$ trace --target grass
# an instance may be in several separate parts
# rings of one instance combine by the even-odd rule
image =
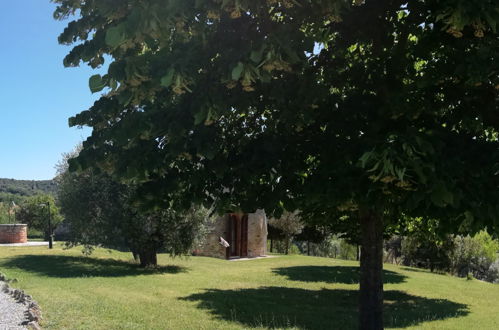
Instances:
[[[166,254],[159,257],[161,268],[145,270],[137,268],[130,260],[131,254],[99,249],[89,258],[81,256],[79,249],[63,250],[57,246],[53,251],[43,247],[0,247],[0,271],[19,281],[15,285],[27,291],[41,304],[44,316],[43,327],[49,329],[239,329],[246,328],[327,329],[357,329],[358,269],[356,262],[301,256],[288,256],[236,262],[200,257],[170,259]],[[499,285],[434,274],[418,269],[385,265],[385,328],[444,329],[499,329]]]

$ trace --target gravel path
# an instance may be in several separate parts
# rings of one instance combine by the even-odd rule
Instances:
[[[26,316],[25,318],[24,311],[26,310],[26,306],[20,303],[16,303],[12,297],[4,292],[0,291],[0,330],[11,330],[28,329],[21,324],[26,321]]]

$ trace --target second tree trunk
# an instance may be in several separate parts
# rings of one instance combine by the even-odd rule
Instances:
[[[381,216],[373,212],[367,212],[360,215],[361,235],[360,272],[360,289],[359,312],[359,328],[362,330],[378,330],[383,329],[383,280],[382,276],[383,268],[383,222]]]

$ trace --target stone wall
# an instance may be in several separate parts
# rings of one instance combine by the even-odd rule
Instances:
[[[267,249],[267,219],[264,210],[258,210],[254,213],[248,213],[248,236],[247,247],[248,257],[252,257],[265,256]],[[228,215],[221,216],[213,224],[205,240],[196,252],[196,255],[226,259],[227,255],[227,248],[223,247],[219,242],[220,237],[227,239],[227,227]]]
[[[19,243],[27,243],[27,224],[0,224],[0,244]]]
[[[265,212],[262,210],[258,210],[254,213],[248,214],[248,257],[255,257],[262,256],[266,255],[267,247],[267,220]]]
[[[212,257],[226,259],[226,248],[222,246],[219,242],[219,237],[226,237],[227,223],[227,214],[218,218],[213,224],[203,243],[196,252],[196,255]]]

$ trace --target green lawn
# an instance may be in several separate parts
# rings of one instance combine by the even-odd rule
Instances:
[[[79,249],[63,250],[57,247],[51,251],[46,247],[14,248],[0,247],[0,271],[17,280],[16,286],[24,289],[40,303],[45,318],[42,325],[49,329],[230,329],[253,328],[340,329],[356,328],[356,310],[358,282],[356,262],[301,256],[284,256],[256,260],[231,262],[209,258],[197,257],[171,259],[165,255],[160,256],[161,269],[156,271],[139,269],[129,263],[131,254],[98,249],[91,258],[82,257]],[[448,329],[499,329],[499,286],[474,280],[470,281],[444,275],[435,275],[422,270],[385,265],[385,324],[387,328]]]

